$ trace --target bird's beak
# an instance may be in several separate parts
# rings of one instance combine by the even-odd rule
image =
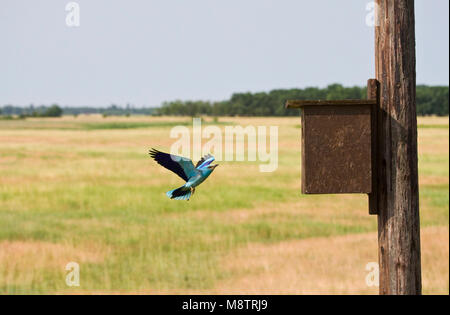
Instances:
[[[215,168],[220,165],[218,164],[213,165],[214,169]]]

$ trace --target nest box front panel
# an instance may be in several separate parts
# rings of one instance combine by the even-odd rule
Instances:
[[[302,107],[302,193],[307,194],[370,193],[372,190],[371,143],[371,106],[367,105],[319,105]]]

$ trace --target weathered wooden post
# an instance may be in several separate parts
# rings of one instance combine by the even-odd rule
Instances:
[[[421,273],[417,142],[416,97],[414,0],[377,0],[376,41],[376,78],[368,81],[367,100],[317,100],[313,101],[291,100],[286,102],[286,108],[302,108],[302,194],[314,194],[364,193],[369,195],[369,214],[378,215],[378,230],[380,277],[380,294],[421,294]]]
[[[421,294],[421,270],[418,173],[417,139],[416,98],[415,28],[414,0],[377,0],[378,17],[375,33],[376,77],[380,84],[379,96],[380,108],[378,120],[378,203],[377,201],[380,277],[380,294]]]

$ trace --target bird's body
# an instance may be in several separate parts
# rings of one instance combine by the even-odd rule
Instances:
[[[176,189],[167,192],[166,194],[169,198],[179,200],[189,200],[195,191],[195,187],[196,187],[206,180],[213,171],[218,165],[210,165],[216,159],[211,155],[204,156],[195,167],[190,159],[165,153],[152,149],[150,152],[150,156],[159,164],[175,173],[187,182],[184,185]]]

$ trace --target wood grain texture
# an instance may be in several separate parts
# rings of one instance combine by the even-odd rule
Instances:
[[[375,28],[376,66],[376,77],[380,84],[380,107],[378,123],[379,136],[378,151],[379,164],[378,169],[378,224],[380,279],[380,294],[421,294],[421,271],[418,176],[417,149],[415,33],[414,0],[377,0],[378,11],[378,24]]]
[[[368,194],[369,200],[369,215],[378,215],[378,183],[377,170],[378,154],[377,156],[378,148],[378,137],[377,128],[379,101],[379,82],[375,79],[369,79],[367,85],[367,99],[375,101],[375,105],[371,106],[371,156],[372,178],[372,190],[370,194]]]

